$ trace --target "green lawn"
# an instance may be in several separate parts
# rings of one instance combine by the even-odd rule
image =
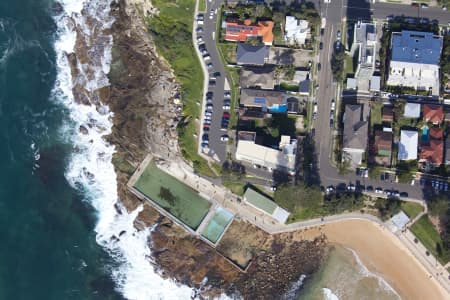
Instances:
[[[423,207],[420,204],[412,202],[402,202],[401,207],[402,210],[407,214],[410,219],[414,219],[419,213],[423,211]]]
[[[244,193],[245,184],[242,182],[238,182],[224,181],[223,184],[226,187],[231,190],[231,192],[237,195],[242,196]]]
[[[135,184],[136,189],[145,195],[163,209],[194,230],[196,230],[207,213],[212,204],[200,196],[197,191],[186,185],[160,169],[151,161]]]
[[[450,254],[444,250],[441,238],[438,232],[434,226],[429,219],[427,214],[424,214],[411,228],[411,230],[418,240],[427,248],[429,252],[435,256],[442,264],[446,264],[449,260]]]
[[[206,11],[206,1],[208,0],[199,0],[199,4],[198,9],[201,13],[202,12]]]
[[[195,5],[195,1],[191,0],[155,0],[151,3],[160,10],[159,16],[153,17],[148,20],[149,25],[149,29],[154,39],[159,53],[165,58],[172,68],[177,78],[181,85],[181,96],[183,103],[183,113],[186,118],[185,122],[181,122],[178,129],[180,146],[183,156],[194,163],[194,167],[197,172],[213,177],[216,175],[210,168],[206,160],[201,157],[197,152],[198,144],[197,137],[193,136],[199,134],[198,122],[195,120],[201,116],[198,102],[202,101],[203,83],[203,74],[200,62],[196,54],[192,40],[192,24]]]
[[[379,102],[372,102],[370,114],[371,126],[372,127],[376,124],[381,124],[382,120],[382,110],[383,104]]]
[[[227,42],[224,42],[220,43],[216,43],[224,61],[222,62],[225,64],[236,63],[236,52],[237,44],[235,43]]]
[[[345,67],[345,71],[347,75],[354,75],[355,72],[353,62],[353,57],[348,55],[347,57],[346,55]]]

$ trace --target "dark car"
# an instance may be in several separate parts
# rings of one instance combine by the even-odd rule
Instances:
[[[407,198],[408,197],[408,193],[406,192],[401,192],[400,195],[400,197]]]
[[[207,99],[208,98],[212,98],[213,96],[213,92],[212,91],[208,91],[206,94]]]
[[[221,129],[227,129],[228,128],[228,124],[230,123],[222,121],[221,125]]]
[[[330,119],[330,128],[333,129],[334,127],[334,120],[332,119]]]
[[[419,4],[415,2],[414,2],[410,4],[412,5],[410,6],[417,8],[419,7]]]
[[[219,72],[214,72],[213,75],[215,77],[220,77],[221,75],[221,73]]]
[[[317,70],[320,71],[321,69],[321,63],[318,63],[317,66]]]
[[[369,192],[373,192],[374,190],[375,189],[371,186],[367,186],[366,191]]]
[[[207,134],[203,134],[202,139],[202,141],[209,141],[209,135]]]
[[[321,28],[320,33],[322,36],[324,33],[324,28]]]
[[[210,129],[210,127],[208,126],[204,126],[203,129],[204,132],[208,132]]]
[[[215,86],[216,85],[216,81],[214,80],[210,80],[209,83],[210,86]]]
[[[322,50],[323,48],[323,44],[321,41],[319,44],[319,49]]]

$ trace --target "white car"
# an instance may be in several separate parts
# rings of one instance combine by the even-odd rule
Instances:
[[[197,37],[197,42],[199,43],[203,42],[203,38],[201,37]]]
[[[382,188],[379,187],[375,189],[375,193],[382,194],[383,192]]]
[[[228,135],[223,135],[220,137],[220,141],[225,142],[229,140],[229,139]]]
[[[210,70],[213,66],[213,64],[212,63],[208,63],[207,66]]]
[[[331,101],[331,110],[334,111],[335,109],[335,102],[333,98]]]
[[[209,120],[211,120],[211,116],[206,116],[206,114],[204,119],[208,121]]]
[[[229,110],[230,109],[230,105],[223,105],[222,109],[223,107],[223,110]]]
[[[209,60],[212,58],[208,55],[206,55],[203,57],[205,61]]]
[[[224,97],[227,98],[231,97],[231,92],[229,91],[225,91],[224,93]]]

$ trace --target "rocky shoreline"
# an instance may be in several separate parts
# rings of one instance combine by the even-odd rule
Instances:
[[[73,90],[76,101],[89,105],[95,105],[99,111],[107,105],[114,114],[112,134],[108,137],[108,141],[116,146],[116,152],[113,161],[117,177],[119,199],[130,212],[142,203],[127,188],[126,184],[132,173],[148,152],[171,161],[180,158],[178,149],[176,125],[182,118],[178,98],[180,87],[166,62],[157,55],[154,45],[146,27],[145,14],[157,13],[147,0],[117,0],[111,4],[111,14],[114,20],[110,33],[113,37],[112,60],[109,76],[110,85],[101,87],[93,92],[88,92],[83,86],[83,82],[76,80],[83,70],[79,69],[80,63],[89,65],[90,44],[95,45],[95,35],[90,36],[91,43],[77,31],[76,53],[67,55],[71,64],[74,85]],[[274,299],[286,294],[301,277],[312,273],[318,269],[327,252],[326,240],[323,235],[313,240],[302,240],[302,231],[271,236],[250,224],[243,221],[235,221],[230,228],[231,236],[224,236],[225,245],[219,246],[225,252],[236,247],[250,247],[253,257],[252,263],[246,273],[240,272],[207,244],[189,234],[153,209],[150,205],[144,203],[144,209],[139,215],[135,223],[136,228],[154,227],[149,242],[156,268],[163,277],[175,279],[179,282],[195,288],[199,291],[199,297],[216,296],[225,292],[230,295],[238,295],[246,299]],[[81,134],[89,129],[89,125],[80,129]]]

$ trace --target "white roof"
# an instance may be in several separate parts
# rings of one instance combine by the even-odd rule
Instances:
[[[278,206],[277,207],[273,213],[272,216],[274,218],[279,222],[282,224],[284,224],[288,218],[289,216],[289,212],[288,212],[284,209]]]
[[[421,109],[421,105],[417,103],[406,103],[404,110],[404,117],[413,118],[419,118],[420,116]]]
[[[418,134],[418,131],[401,130],[400,143],[399,141],[398,148],[398,159],[401,160],[413,160],[417,159]]]
[[[356,89],[357,87],[357,82],[355,78],[347,78],[347,88],[350,89]]]
[[[278,150],[256,144],[252,141],[240,140],[238,142],[236,153],[236,159],[241,160],[248,160],[255,164],[256,164],[270,168],[277,168],[277,166],[283,167],[289,170],[295,170],[295,166],[296,154],[290,151],[289,147],[284,148],[283,151]]]
[[[286,39],[296,41],[298,42],[303,43],[306,38],[308,33],[309,33],[308,21],[306,20],[298,20],[293,16],[286,16],[285,25],[285,33],[286,31],[285,37]]]
[[[403,229],[409,221],[409,217],[402,211],[401,210],[398,214],[394,215],[391,219],[392,222],[396,228],[396,231]]]

